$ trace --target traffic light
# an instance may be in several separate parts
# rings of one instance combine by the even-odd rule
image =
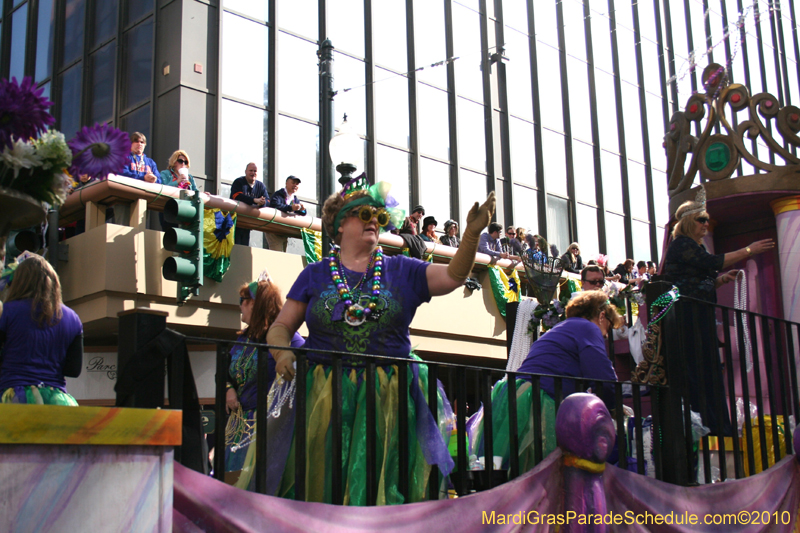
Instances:
[[[165,260],[162,268],[163,278],[178,282],[177,302],[180,306],[185,302],[189,294],[199,295],[199,288],[203,283],[203,227],[204,209],[202,200],[198,192],[184,190],[180,191],[180,199],[170,199],[166,204],[164,210],[164,220],[178,226],[166,228],[163,239],[163,247],[176,255]]]

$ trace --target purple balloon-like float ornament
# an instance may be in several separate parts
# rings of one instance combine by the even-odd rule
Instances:
[[[565,495],[564,512],[579,515],[606,515],[607,509],[602,478],[605,462],[611,453],[615,442],[615,433],[610,414],[601,399],[591,394],[577,393],[569,396],[561,403],[556,420],[556,440],[564,453],[564,487]],[[561,530],[565,532],[604,532],[609,529],[605,524],[582,524],[577,520],[572,520]]]

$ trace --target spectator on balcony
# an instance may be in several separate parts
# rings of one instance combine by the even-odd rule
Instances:
[[[580,252],[580,247],[578,243],[574,241],[570,246],[566,252],[562,255],[560,259],[564,266],[565,271],[573,273],[580,273],[584,267]]]
[[[595,264],[591,265],[588,265],[581,270],[581,285],[582,291],[597,290],[602,289],[605,284],[605,276],[602,268]]]
[[[18,258],[18,267],[6,276],[12,277],[0,320],[0,345],[4,344],[0,364],[0,403],[43,404],[77,406],[75,399],[67,392],[65,377],[79,377],[83,363],[83,333],[81,320],[73,310],[63,305],[59,277],[47,261],[40,256],[26,252],[27,257]]]
[[[627,284],[633,279],[632,270],[633,272],[634,261],[631,259],[627,259],[622,263],[618,264],[616,268],[613,270],[613,274],[620,276],[618,281],[623,284]]]
[[[413,210],[410,215],[406,217],[403,224],[397,233],[402,234],[420,235],[421,232],[419,226],[420,222],[425,215],[425,210],[422,205],[418,205]]]
[[[288,347],[291,336],[306,321],[309,333],[307,341],[309,369],[305,378],[309,394],[330,382],[327,377],[332,357],[317,350],[333,350],[382,355],[413,360],[409,328],[418,307],[435,296],[448,294],[463,284],[473,266],[480,232],[489,223],[494,207],[494,192],[480,208],[477,201],[467,215],[467,226],[460,247],[448,265],[434,264],[400,255],[385,257],[377,242],[381,228],[391,229],[390,220],[403,217],[387,206],[394,202],[380,183],[369,187],[363,182],[357,190],[334,194],[326,200],[322,210],[323,225],[336,244],[329,260],[311,263],[304,269],[289,292],[282,311],[270,329],[267,341],[271,345]],[[412,482],[405,501],[417,501],[426,498],[427,465],[437,464],[445,476],[451,471],[453,463],[439,428],[426,403],[427,371],[424,365],[412,364],[408,367],[409,417],[428,437],[411,444],[408,457]],[[351,457],[343,484],[347,488],[344,501],[352,505],[365,505],[365,425],[357,419],[347,427],[343,457]],[[365,374],[362,367],[345,370],[343,385],[344,404],[350,411],[343,413],[344,420],[362,416],[366,409],[363,391]],[[318,481],[305,488],[309,501],[330,501],[330,481],[323,475],[334,458],[320,452],[308,465],[309,476]],[[331,407],[323,396],[309,396],[308,413],[318,410],[324,422],[308,429],[308,447],[324,446]],[[378,407],[392,405],[397,397],[397,370],[387,369],[386,376],[379,370],[382,397],[376,403]],[[276,373],[293,380],[295,355],[291,350],[272,350],[277,360]],[[387,479],[378,500],[390,504],[405,503],[396,486],[396,478],[383,478],[387,471],[376,472],[378,479]],[[398,464],[397,448],[389,446],[383,465]],[[442,393],[440,415],[449,409],[449,404]],[[344,359],[344,366],[364,365]],[[286,470],[284,479],[293,479],[293,472]],[[380,434],[379,440],[391,438],[391,434]]]
[[[268,195],[265,185],[261,181],[257,180],[257,175],[258,171],[257,166],[254,162],[249,162],[246,167],[245,175],[236,179],[231,185],[230,198],[258,208],[266,206]],[[237,227],[235,230],[234,243],[246,246],[250,246],[250,230]]]
[[[162,183],[156,163],[151,159],[143,154],[147,143],[145,135],[139,132],[135,132],[130,135],[131,145],[131,151],[125,166],[120,175],[152,183]]]
[[[290,175],[285,182],[285,187],[275,192],[270,199],[270,207],[278,210],[290,215],[296,215],[305,216],[307,213],[306,209],[296,196],[301,182],[300,178]],[[269,249],[279,251],[286,252],[288,241],[288,236],[270,232],[265,233],[269,245]]]
[[[460,244],[460,239],[458,235],[458,230],[459,228],[458,223],[451,219],[446,221],[444,225],[444,230],[445,234],[440,240],[442,245],[443,244],[454,248],[458,248]]]
[[[613,328],[618,328],[623,322],[603,291],[590,290],[578,294],[566,305],[566,320],[559,323],[533,343],[527,356],[515,372],[542,375],[570,376],[576,379],[563,379],[561,385],[563,398],[578,391],[576,380],[584,380],[584,388],[591,388],[611,409],[614,405],[614,388],[612,383],[591,383],[594,379],[616,381],[617,377],[612,363],[607,354],[605,339]],[[494,454],[503,456],[503,468],[508,468],[510,452],[508,437],[508,399],[507,378],[498,382],[491,394],[492,399]],[[555,378],[541,377],[539,399],[541,405],[543,450],[545,457],[556,448],[555,428]],[[520,417],[517,430],[519,437],[519,463],[521,473],[534,467],[534,429],[530,421],[533,417]],[[530,413],[533,405],[531,381],[530,375],[521,376],[516,380],[518,413]]]
[[[432,242],[437,244],[441,244],[440,240],[436,234],[435,230],[438,224],[434,216],[429,216],[424,219],[422,227],[423,227],[423,231],[421,237],[424,241],[428,242]]]
[[[478,246],[478,251],[492,257],[493,261],[499,258],[507,259],[511,255],[501,250],[503,249],[500,240],[500,233],[503,227],[499,224],[495,222],[488,225],[486,233],[481,233]]]
[[[664,273],[678,288],[682,295],[716,304],[716,288],[735,280],[738,270],[733,270],[720,275],[720,271],[750,257],[773,249],[775,243],[770,239],[756,241],[744,248],[732,252],[712,255],[705,248],[701,240],[707,235],[710,217],[705,208],[704,197],[702,202],[692,201],[684,202],[676,211],[677,222],[672,233],[672,239],[665,257]],[[712,434],[719,436],[719,423],[725,436],[733,436],[733,427],[730,423],[726,402],[720,393],[714,395],[714,383],[721,384],[723,378],[716,332],[716,322],[714,306],[700,305],[687,301],[687,306],[683,314],[684,322],[679,329],[685,336],[685,355],[689,364],[694,365],[698,360],[705,371],[701,381],[695,372],[688,372],[691,408],[701,414],[704,424],[711,429]],[[706,411],[702,411],[700,403],[700,382],[704,392]],[[723,420],[719,421],[716,416],[718,406],[723,412]],[[699,345],[695,340],[695,328],[699,328]]]
[[[190,164],[190,160],[188,154],[183,150],[176,150],[170,157],[168,161],[168,168],[160,173],[162,184],[188,190],[198,191],[194,178],[189,172]]]
[[[548,260],[548,252],[549,246],[546,240],[541,235],[528,233],[524,236],[528,246],[525,252],[530,261],[537,263],[546,263]]]
[[[516,240],[519,242],[520,252],[518,255],[521,257],[523,253],[527,250],[528,246],[527,242],[525,238],[526,230],[519,226],[516,230]]]
[[[244,465],[250,447],[255,441],[255,424],[257,392],[258,347],[235,344],[230,351],[226,389],[226,412],[230,414],[225,433],[225,481],[238,487],[250,490],[254,490],[253,464]],[[278,315],[283,305],[283,300],[279,287],[272,282],[266,270],[258,280],[241,286],[239,290],[239,297],[242,322],[247,326],[239,334],[237,341],[244,343],[265,343],[267,331]],[[270,352],[266,350],[267,362],[267,381],[265,385],[268,390],[275,378],[275,360]],[[295,333],[291,342],[292,347],[301,347],[305,341],[299,334]]]
[[[506,236],[500,239],[501,249],[509,254],[509,256],[518,260],[522,253],[522,244],[516,238],[516,230],[514,226],[508,226],[506,229]]]
[[[647,268],[647,263],[644,261],[640,261],[636,263],[635,279],[648,279]]]
[[[647,261],[647,271],[648,279],[652,279],[653,276],[656,275],[656,266],[654,262],[652,261]]]

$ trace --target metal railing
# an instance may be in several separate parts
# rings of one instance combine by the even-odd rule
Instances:
[[[643,386],[632,383],[633,397],[627,400],[623,398],[623,383],[558,376],[539,375],[475,366],[342,352],[315,350],[315,354],[320,354],[331,359],[332,375],[332,409],[330,427],[332,434],[332,457],[342,457],[342,387],[343,369],[354,367],[362,369],[366,390],[366,453],[367,505],[375,505],[378,489],[376,419],[377,411],[375,385],[377,366],[396,365],[398,378],[399,472],[398,489],[407,502],[409,493],[408,381],[412,375],[409,364],[426,364],[428,369],[427,403],[432,415],[437,419],[437,380],[441,380],[449,400],[455,407],[455,433],[456,443],[455,470],[448,481],[458,495],[490,488],[520,475],[517,394],[517,379],[531,380],[531,417],[534,436],[532,447],[536,465],[544,459],[540,394],[542,378],[552,378],[556,412],[564,398],[565,383],[572,382],[576,391],[602,387],[612,388],[616,405],[631,404],[634,412],[633,435],[637,446],[635,468],[640,474],[645,472],[642,419],[644,412],[641,400]],[[267,448],[269,440],[267,433],[267,351],[270,345],[186,337],[189,341],[213,342],[217,345],[214,476],[223,481],[225,473],[225,400],[230,348],[236,344],[258,349],[258,395],[256,413],[256,451],[255,488],[257,492],[267,493]],[[491,395],[492,388],[504,375],[508,380],[509,463],[507,471],[496,473],[492,459],[494,452],[493,417]],[[466,438],[468,417],[483,406],[485,471],[470,470]],[[307,438],[305,421],[308,407],[306,401],[306,381],[296,378],[294,445],[296,458],[306,457]],[[623,409],[617,408],[614,413],[619,453],[619,464],[628,467],[630,455]],[[341,461],[332,461],[331,488],[332,502],[342,504],[344,490],[344,473]],[[306,461],[295,460],[295,500],[306,500]],[[434,465],[426,491],[428,499],[447,497],[441,489],[447,485]],[[297,356],[296,376],[305,376],[309,366],[307,349],[293,349]],[[655,477],[662,478],[659,460]],[[654,406],[658,406],[659,396],[655,393]]]
[[[682,295],[662,322],[664,364],[669,384],[661,409],[653,408],[653,416],[660,415],[665,422],[658,437],[663,440],[663,452],[674,467],[665,480],[682,485],[745,477],[766,469],[793,451],[790,418],[796,421],[800,410],[797,367],[799,324],[753,312],[734,309]],[[691,410],[700,414],[710,433],[700,439],[702,466],[699,477],[695,475],[694,446],[691,429],[690,411],[681,405],[691,405]],[[647,295],[663,293],[671,285],[660,283],[662,287]],[[732,453],[733,472],[725,458],[728,452]],[[713,476],[712,468],[719,469],[719,479]],[[743,408],[737,408],[737,399],[741,399]],[[711,453],[716,446],[718,452],[714,458]],[[751,414],[751,403],[757,414]],[[729,446],[724,437],[731,437]]]

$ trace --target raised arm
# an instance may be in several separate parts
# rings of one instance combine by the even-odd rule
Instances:
[[[266,340],[268,344],[278,346],[290,347],[293,335],[304,321],[307,304],[288,297],[278,316],[269,329]],[[293,379],[295,372],[293,364],[296,358],[292,350],[274,348],[270,350],[276,362],[276,375],[282,376],[287,382]]]
[[[491,192],[481,207],[476,201],[467,215],[467,224],[458,250],[448,265],[432,265],[427,268],[426,273],[430,295],[435,296],[447,294],[463,284],[471,272],[478,246],[479,237],[483,229],[487,227],[494,212],[495,204],[495,193]]]
[[[723,269],[749,257],[760,254],[773,248],[775,242],[771,239],[762,239],[764,240],[755,241],[747,247],[732,252],[724,253]]]

